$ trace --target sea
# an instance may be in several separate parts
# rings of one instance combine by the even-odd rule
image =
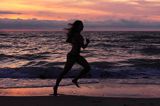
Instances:
[[[106,83],[137,84],[160,84],[160,32],[156,31],[93,31],[84,31],[82,34],[84,38],[90,38],[90,43],[86,49],[82,50],[81,55],[84,56],[91,66],[90,72],[83,77],[80,81],[80,83],[88,84],[93,83],[98,83],[104,80]],[[49,87],[55,85],[55,80],[63,69],[66,59],[67,53],[71,50],[71,45],[65,42],[67,37],[66,32],[62,31],[4,31],[0,33],[0,88],[42,87]],[[82,69],[81,65],[75,64],[72,69],[65,75],[61,85],[64,86],[72,85],[71,81]]]

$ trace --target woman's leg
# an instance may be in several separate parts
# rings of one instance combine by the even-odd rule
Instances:
[[[84,75],[90,71],[90,69],[91,69],[89,64],[85,58],[81,56],[80,55],[76,62],[81,65],[84,69],[82,70],[81,71],[78,75],[78,76],[73,79],[72,81],[75,85],[76,84],[77,87],[79,87],[78,82],[77,84],[78,79],[82,77]]]
[[[56,83],[54,87],[54,94],[56,97],[58,88],[60,82],[65,74],[70,70],[75,62],[71,57],[71,59],[67,57],[67,62],[65,64],[64,70],[63,71],[58,77],[56,81]]]

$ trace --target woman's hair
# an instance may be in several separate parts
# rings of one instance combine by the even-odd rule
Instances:
[[[65,30],[69,31],[67,33],[67,38],[66,42],[71,43],[71,40],[75,33],[80,33],[83,29],[83,22],[80,20],[76,20],[73,24],[69,23],[69,24],[71,27]]]

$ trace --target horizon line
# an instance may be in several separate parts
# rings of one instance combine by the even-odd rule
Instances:
[[[42,31],[43,32],[44,31],[53,32],[51,31],[56,32],[56,31],[59,32],[65,32],[65,30],[58,30],[52,29],[54,30],[50,29],[47,29],[43,30],[39,29],[41,30],[35,29],[36,30],[30,29],[10,29],[12,30],[8,29],[3,29],[5,30],[0,29],[0,32],[23,32],[21,31],[26,32],[30,32],[31,31],[35,32]],[[103,32],[107,31],[106,32],[114,31],[118,32],[119,31],[125,32],[130,31],[142,31],[151,32],[149,31],[153,32],[151,31],[155,32],[159,32],[160,30],[154,30],[150,29],[152,30],[145,29],[147,30],[143,29],[145,30],[85,30],[82,32],[86,32],[90,31],[94,32],[94,31],[96,32],[105,31]]]

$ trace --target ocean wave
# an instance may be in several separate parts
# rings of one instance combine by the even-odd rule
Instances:
[[[7,78],[3,79],[5,78],[0,78],[0,89],[15,88],[29,88],[44,87],[53,87],[55,85],[55,81],[57,80],[53,79],[19,79]],[[94,84],[99,83],[99,79],[80,79],[79,84]],[[73,85],[72,81],[71,80],[73,79],[66,78],[62,80],[60,84],[60,86],[68,86]]]
[[[90,78],[127,78],[125,79],[134,78],[160,78],[160,67],[159,63],[160,59],[159,57],[160,51],[160,40],[159,38],[160,32],[99,32],[94,32],[88,31],[90,32],[83,32],[84,36],[90,38],[91,42],[89,46],[86,50],[83,50],[82,55],[88,60],[91,65],[92,69],[85,77]],[[64,62],[66,58],[67,53],[71,47],[67,44],[65,42],[66,35],[65,32],[0,32],[0,39],[1,37],[0,46],[0,78],[56,78],[61,71],[63,70]],[[65,76],[68,78],[73,77],[77,75],[81,69],[76,67]]]
[[[92,63],[92,68],[89,73],[84,76],[86,78],[107,78],[112,79],[110,78],[119,79],[117,78],[126,79],[134,79],[145,78],[150,79],[155,78],[159,79],[160,77],[160,73],[159,69],[155,68],[151,68],[137,67],[130,66],[126,67],[117,66],[116,68],[114,65],[114,68],[110,66],[110,68],[108,65],[108,68],[99,68],[95,66]],[[63,68],[56,66],[58,67],[46,67],[42,66],[44,67],[30,67],[12,68],[1,68],[0,71],[0,78],[37,78],[44,79],[57,78],[59,74],[63,71]],[[76,76],[82,69],[82,68],[75,67],[65,75],[65,78],[72,78]]]

